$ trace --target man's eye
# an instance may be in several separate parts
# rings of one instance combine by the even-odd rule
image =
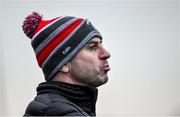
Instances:
[[[94,45],[90,46],[90,49],[96,49],[97,47],[97,45]]]

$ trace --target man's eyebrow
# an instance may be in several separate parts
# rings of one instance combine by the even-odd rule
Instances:
[[[89,42],[86,44],[91,44],[102,43],[102,40],[99,41],[101,42],[93,40]]]

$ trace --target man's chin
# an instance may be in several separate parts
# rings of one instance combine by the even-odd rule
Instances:
[[[100,78],[98,82],[97,80],[97,82],[93,84],[93,87],[98,87],[107,83],[108,81],[108,77],[107,76],[105,77],[101,79]]]
[[[107,75],[104,79],[103,83],[102,84],[102,85],[107,83],[108,81],[108,77]]]

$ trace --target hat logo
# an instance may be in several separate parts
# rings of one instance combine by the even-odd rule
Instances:
[[[70,49],[72,47],[69,46],[65,48],[62,52],[62,54],[66,54]]]

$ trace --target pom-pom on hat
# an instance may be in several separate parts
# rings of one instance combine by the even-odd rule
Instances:
[[[26,17],[23,23],[22,28],[25,34],[31,39],[31,43],[36,55],[37,61],[40,67],[42,68],[46,81],[50,81],[54,77],[61,67],[70,61],[93,37],[98,37],[102,40],[102,36],[100,34],[90,22],[86,19],[69,16],[62,16],[49,20],[43,20],[42,15],[40,15],[36,12],[33,12],[32,14]]]

